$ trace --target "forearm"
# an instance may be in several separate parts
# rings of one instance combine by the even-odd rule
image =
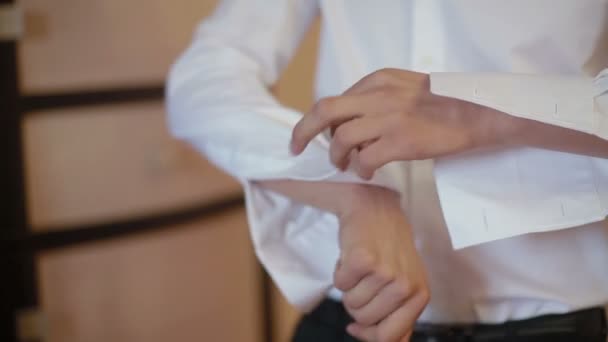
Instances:
[[[346,216],[351,214],[355,210],[359,210],[366,207],[372,203],[377,204],[384,204],[392,206],[399,205],[399,197],[397,193],[389,189],[378,186],[359,184],[328,182],[318,182],[290,180],[271,180],[269,181],[261,181],[257,183],[268,189],[286,196],[296,201],[324,210],[331,212],[339,216]]]
[[[518,119],[528,121],[522,125],[521,134],[515,137],[514,142],[518,142],[525,145],[577,154],[603,158],[608,158],[608,141],[586,133],[533,121],[522,119]]]
[[[477,145],[481,146],[490,144],[528,146],[602,158],[608,158],[608,141],[593,135],[578,131],[531,120],[512,116],[489,108],[484,108],[481,114],[482,119],[478,134],[481,138]]]
[[[472,147],[485,147],[491,145],[510,145],[527,146],[603,158],[608,158],[607,124],[608,108],[608,72],[600,73],[593,81],[586,77],[554,75],[504,73],[439,73],[430,73],[430,92],[448,107],[439,112],[450,112],[451,107],[459,112],[457,117],[473,130]]]

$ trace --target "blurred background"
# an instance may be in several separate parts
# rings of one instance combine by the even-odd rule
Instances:
[[[253,255],[239,185],[187,146],[171,138],[166,129],[162,90],[169,66],[187,46],[197,23],[213,11],[216,0],[0,0],[0,169],[2,200],[0,208],[2,308],[0,341],[90,342],[219,341],[287,341],[298,315],[270,283]],[[310,105],[318,24],[313,27],[297,55],[274,90],[283,103],[305,111]]]

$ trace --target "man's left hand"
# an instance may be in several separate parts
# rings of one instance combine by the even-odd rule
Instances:
[[[501,136],[508,132],[509,122],[507,121],[496,131],[496,112],[488,108],[460,100],[435,95],[430,92],[429,75],[397,69],[384,69],[366,76],[341,95],[322,99],[312,109],[293,129],[291,148],[293,153],[300,154],[316,135],[329,128],[333,131],[330,152],[331,162],[344,171],[351,161],[356,167],[356,171],[362,178],[370,179],[376,169],[391,161],[428,159],[457,153],[480,146],[500,142]],[[354,157],[359,158],[356,162],[350,159]]]

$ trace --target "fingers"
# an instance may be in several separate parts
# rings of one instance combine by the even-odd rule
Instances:
[[[375,325],[368,326],[357,323],[353,323],[347,327],[347,332],[357,338],[366,341],[389,342],[408,340],[412,333],[416,320],[424,308],[428,300],[424,295],[421,294],[413,297],[379,323]]]
[[[373,271],[375,267],[375,257],[365,250],[354,250],[339,261],[335,272],[334,273],[334,286],[340,290],[345,292],[350,290],[356,286],[362,279]]]
[[[359,151],[355,171],[361,178],[369,180],[377,169],[390,162],[398,159],[398,155],[396,155],[399,151],[395,149],[392,143],[386,138],[381,138]]]
[[[382,121],[375,118],[364,117],[355,119],[342,124],[336,129],[331,141],[330,150],[330,159],[335,166],[343,170],[345,169],[348,163],[348,157],[353,150],[369,141],[377,139],[382,134]]]
[[[354,323],[346,327],[347,332],[352,336],[362,341],[369,342],[385,342],[385,340],[381,340],[377,338],[378,334],[378,327],[374,326],[368,327]],[[410,342],[413,332],[412,330],[406,334],[400,339],[396,340],[386,340],[386,342]]]
[[[357,82],[343,93],[346,95],[359,94],[378,89],[379,88],[398,84],[400,80],[398,74],[395,69],[386,68],[378,70],[367,75]]]
[[[410,297],[414,295],[414,290],[409,283],[399,279],[394,281],[387,285],[367,304],[357,309],[354,309],[347,307],[348,312],[353,316],[357,323],[365,325],[373,325],[378,323],[402,305]]]
[[[352,310],[356,310],[368,304],[376,295],[384,287],[393,280],[393,276],[388,272],[374,272],[374,273],[363,278],[356,286],[344,294],[343,299],[344,306]]]
[[[404,336],[412,333],[417,319],[429,300],[422,295],[418,295],[408,301],[384,320],[378,325],[377,336],[377,341],[397,341]]]
[[[360,115],[361,101],[361,97],[351,96],[340,96],[338,97],[331,97],[325,98],[317,102],[310,113],[304,116],[296,125],[292,132],[291,149],[294,154],[300,154],[314,137],[326,129],[338,123],[343,122],[356,117]]]

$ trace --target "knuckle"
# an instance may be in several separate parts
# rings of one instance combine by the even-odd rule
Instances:
[[[343,302],[346,308],[355,308],[358,306],[358,302],[354,296],[349,292],[348,292],[344,294],[343,298]]]
[[[379,70],[366,75],[360,82],[360,83],[366,85],[367,87],[374,88],[382,86],[384,84],[385,76],[380,73]]]
[[[340,274],[342,273],[335,272],[334,275],[334,286],[338,289],[342,291],[344,291],[348,290],[347,287],[346,279]]]
[[[349,132],[343,127],[345,126],[339,126],[336,130],[333,138],[335,142],[339,147],[343,147],[348,145],[350,143],[351,139]]]
[[[402,299],[410,295],[413,291],[413,287],[411,283],[407,279],[401,278],[399,278],[395,280],[395,285],[392,292],[393,292],[393,296],[394,296],[399,299]]]
[[[368,272],[373,270],[375,266],[376,260],[375,256],[367,250],[363,249],[359,249],[352,252],[349,259],[352,268],[359,272]]]
[[[372,74],[375,79],[381,81],[387,81],[392,79],[392,69],[388,68],[382,68],[376,71]]]
[[[335,280],[334,285],[338,290],[342,291],[346,291],[348,290],[347,286],[346,286],[344,281],[336,281]]]
[[[362,170],[371,170],[375,169],[375,163],[373,158],[372,155],[365,150],[363,150],[359,155],[359,164]]]
[[[314,105],[313,110],[313,111],[317,116],[322,117],[327,117],[332,111],[335,106],[336,98],[334,97],[327,97],[320,100]]]
[[[430,302],[431,296],[430,290],[425,286],[420,290],[418,295],[423,306],[425,306]]]
[[[378,268],[375,272],[374,277],[378,283],[387,283],[393,280],[394,280],[394,271],[393,273],[390,269],[383,267],[382,268]]]
[[[374,74],[373,72],[369,74],[367,74],[356,83],[358,84],[370,84],[371,81],[372,83],[374,78]]]

